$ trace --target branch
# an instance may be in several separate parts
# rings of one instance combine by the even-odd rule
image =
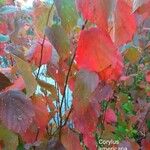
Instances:
[[[59,135],[59,139],[61,139],[61,130],[63,125],[62,124],[63,119],[62,118],[62,108],[64,100],[66,95],[66,91],[69,79],[70,74],[72,67],[74,61],[76,56],[76,52],[77,48],[75,48],[75,51],[71,60],[70,64],[66,77],[65,84],[63,92],[63,95],[61,100],[60,109],[59,107],[60,116],[59,114],[60,120]],[[87,19],[81,29],[82,30],[84,30],[86,25],[88,21]],[[71,111],[73,110],[71,109],[70,109]],[[65,122],[67,123],[66,120]],[[68,119],[67,120],[68,122]]]
[[[41,46],[41,51],[40,60],[38,72],[36,76],[36,78],[37,80],[41,69],[42,64],[43,52],[44,45],[46,37],[45,32],[44,35],[43,40]],[[55,3],[53,3],[48,13],[47,21],[46,22],[46,27],[48,24],[50,15],[52,11],[54,4]]]

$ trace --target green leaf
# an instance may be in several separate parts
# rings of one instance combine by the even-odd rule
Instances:
[[[0,5],[4,4],[5,0],[0,0]]]
[[[0,15],[3,15],[13,13],[18,11],[17,7],[12,5],[6,5],[0,8]]]
[[[41,36],[41,32],[43,35],[46,24],[47,26],[47,22],[48,16],[49,18],[48,25],[51,26],[52,24],[53,17],[54,11],[54,7],[53,7],[51,12],[49,17],[48,14],[49,16],[49,12],[51,8],[51,6],[43,4],[41,4],[41,5],[35,8],[34,9],[34,14],[33,21],[36,31],[38,31],[40,34]]]
[[[0,125],[0,141],[1,139],[4,143],[4,147],[3,150],[16,150],[17,148],[18,143],[18,139],[17,135],[12,132],[6,128],[4,126]]]
[[[69,56],[69,51],[70,47],[68,38],[64,30],[61,25],[52,25],[52,27],[48,27],[45,29],[45,33],[49,40],[55,48],[57,51],[60,57],[63,59],[67,58],[68,54]]]
[[[77,24],[78,14],[76,10],[75,3],[75,1],[73,0],[54,0],[56,8],[57,8],[58,15],[60,16],[62,25],[66,32],[69,33]]]
[[[128,114],[133,114],[133,105],[131,101],[127,101],[129,102],[123,104],[122,107],[124,111]]]
[[[11,38],[7,35],[0,34],[0,42],[8,42],[10,39]]]
[[[150,120],[148,120],[147,123],[147,127],[149,130],[150,132]]]
[[[25,82],[26,88],[26,92],[28,97],[32,96],[36,89],[37,85],[36,79],[35,78],[32,73],[31,67],[29,63],[14,55],[13,56],[14,60],[15,59],[17,67],[23,78]]]

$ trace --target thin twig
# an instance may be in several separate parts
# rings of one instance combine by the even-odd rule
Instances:
[[[39,134],[40,130],[38,127],[37,132],[35,137],[35,141],[34,141],[35,143],[38,139]],[[36,147],[34,145],[33,148],[35,150]]]
[[[63,96],[62,97],[60,106],[59,110],[60,116],[59,114],[60,120],[59,134],[59,138],[61,141],[61,130],[63,125],[62,124],[63,119],[62,116],[62,108],[64,100],[66,95],[66,91],[69,79],[69,78],[73,64],[74,60],[76,56],[76,52],[77,48],[76,47],[72,58],[70,64],[66,77],[64,88],[63,92]],[[84,30],[86,25],[88,21],[89,20],[86,20],[81,29],[82,30]]]
[[[61,126],[64,127],[67,123],[68,121],[72,111],[73,111],[73,105],[72,105],[65,120],[64,124]]]
[[[66,77],[64,89],[62,98],[59,111],[60,113],[60,128],[59,135],[59,139],[61,139],[61,135],[62,121],[62,107],[66,92],[68,82],[71,70],[73,64],[76,54],[76,49],[75,51],[71,61],[68,72]]]
[[[44,45],[46,37],[45,32],[44,35],[43,40],[41,46],[41,51],[40,60],[38,72],[36,76],[36,78],[37,80],[41,69],[42,64],[41,66],[42,63],[43,55],[43,53]],[[46,22],[46,27],[48,25],[49,19],[50,16],[54,5],[54,3],[53,3],[48,13],[47,21]]]

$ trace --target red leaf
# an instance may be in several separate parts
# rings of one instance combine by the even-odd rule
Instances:
[[[4,22],[0,22],[0,33],[3,34],[7,34],[8,30],[8,27],[6,23]]]
[[[74,133],[74,132],[67,128],[64,128],[62,132],[62,134],[61,141],[64,146],[66,149],[67,150],[73,150],[77,149],[78,150],[82,150],[82,148],[80,144],[79,137],[79,136]]]
[[[46,129],[42,130],[40,130],[37,126],[35,122],[32,122],[32,123],[28,129],[27,128],[26,132],[22,133],[21,134],[23,141],[25,141],[27,143],[33,143],[40,140],[43,140],[46,134]]]
[[[33,122],[27,130],[27,131],[22,134],[21,135],[24,141],[28,143],[34,143],[36,140],[42,140],[45,136],[46,134],[46,128],[48,124],[49,119],[50,121],[50,116],[48,111],[46,101],[46,97],[39,96],[35,96],[33,97],[32,98],[32,103],[34,104],[35,116],[33,119]],[[36,135],[37,137],[37,139],[36,139]],[[38,134],[38,137],[37,135]]]
[[[30,101],[31,100],[27,98],[25,94],[19,91],[8,91],[0,94],[0,119],[5,126],[10,129],[14,131],[19,133],[23,132],[28,128],[32,121],[32,119],[34,115],[33,107]]]
[[[116,60],[117,58],[116,64],[113,64],[99,73],[101,80],[108,81],[109,80],[113,80],[117,81],[119,79],[123,72],[123,63],[121,55],[119,52],[115,52],[117,53],[116,56]]]
[[[77,49],[76,59],[78,67],[81,68],[87,69],[91,71],[94,71],[99,72],[105,69],[116,62],[115,52],[117,51],[117,50],[108,34],[105,32],[97,28],[94,28],[94,27],[87,30],[81,31]]]
[[[44,39],[38,39],[40,40],[36,40],[35,42],[31,47],[27,55],[27,59],[33,63],[38,66],[40,65],[41,53],[42,46],[43,40]],[[50,42],[46,40],[45,41],[43,47],[43,52],[41,64],[48,64],[46,63],[50,62],[51,57],[52,53],[52,46]]]
[[[5,91],[12,90],[23,90],[25,87],[25,83],[22,77],[21,76],[17,78],[12,85],[6,88]]]
[[[80,101],[74,99],[73,103],[74,109],[72,110],[74,110],[72,114],[72,118],[74,122],[75,128],[79,130],[83,135],[83,139],[85,143],[90,149],[95,150],[96,150],[96,144],[94,138],[95,140],[94,136],[94,132],[96,129],[97,124],[98,120],[97,118],[98,116],[97,111],[100,109],[92,106],[94,105],[91,103],[89,103],[89,104],[85,106],[84,104],[80,103]],[[98,108],[98,105],[97,106]]]
[[[132,14],[132,10],[130,6],[124,1],[126,0],[118,0],[117,3],[117,4],[114,16],[115,16],[114,21],[114,28],[115,32],[114,37],[113,36],[115,42],[117,46],[119,46],[128,42],[131,41],[134,34],[136,30],[136,23],[134,14]]]
[[[141,143],[142,145],[142,150],[149,150],[150,148],[150,141],[145,139],[143,139]]]
[[[145,14],[143,15],[149,17],[150,12],[149,7],[150,9],[150,0],[134,0],[133,3],[133,11],[135,11],[140,14]]]
[[[81,13],[84,19],[87,20],[91,21],[91,22],[96,24],[96,25],[102,29],[107,30],[108,28],[108,19],[111,14],[112,8],[115,6],[113,6],[115,2],[115,0],[104,0],[106,1],[102,0],[76,0],[76,4],[78,9]]]
[[[115,112],[111,109],[110,108],[106,110],[105,115],[105,121],[108,123],[113,123],[117,122],[117,118]]]
[[[5,43],[0,43],[0,56],[2,56],[6,53],[4,51],[5,45]]]
[[[150,83],[150,71],[147,71],[146,76],[145,77],[147,82]]]
[[[81,32],[78,44],[76,56],[77,66],[78,64],[79,69],[82,68],[87,69],[91,71],[94,71],[99,72],[101,79],[105,81],[109,79],[110,80],[118,80],[118,79],[122,73],[123,69],[123,67],[122,58],[120,53],[115,46],[111,40],[109,35],[105,32],[97,28],[90,28],[89,30],[85,30]]]
[[[38,96],[32,98],[32,103],[34,104],[35,108],[35,116],[34,120],[36,123],[38,127],[38,128],[43,129],[45,129],[48,124],[48,122],[50,119],[50,117],[47,106],[46,97]]]
[[[95,141],[96,143],[95,139],[94,135],[93,135],[87,131],[87,133],[86,131],[83,135],[84,142],[85,144],[89,149],[90,150],[96,150],[96,145]]]

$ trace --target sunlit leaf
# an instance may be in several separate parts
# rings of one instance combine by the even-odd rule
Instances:
[[[57,8],[58,15],[60,16],[62,25],[65,30],[67,33],[71,31],[77,24],[78,15],[76,11],[75,5],[75,1],[73,0],[54,0],[56,8]]]
[[[68,56],[69,52],[69,40],[64,30],[61,25],[52,25],[51,27],[47,27],[45,30],[45,34],[46,34],[49,40],[57,51],[60,57],[64,59]]]
[[[116,11],[115,9],[114,20],[114,26],[113,28],[114,32],[113,39],[117,46],[121,46],[121,45],[126,43],[132,40],[134,34],[136,30],[136,22],[134,14],[132,14],[132,11],[130,6],[123,0],[119,0],[118,2],[117,0]]]
[[[54,85],[48,83],[42,80],[38,79],[37,80],[38,84],[43,88],[47,90],[51,93],[51,97],[56,100],[57,98],[57,91],[55,87],[54,86]]]
[[[94,1],[88,0],[76,0],[76,4],[79,11],[82,15],[85,20],[88,20],[95,24],[102,29],[107,30],[108,30],[108,19],[110,19],[113,12],[114,7],[115,9],[115,5],[116,1],[114,0],[92,0]]]
[[[47,21],[49,12],[51,8],[51,6],[46,5],[43,3],[38,6],[34,8],[33,19],[34,24],[35,28],[35,29],[41,37],[42,36],[44,35],[44,30],[47,24],[46,25]],[[54,6],[49,17],[48,25],[51,26],[52,24],[53,17],[54,11]]]
[[[32,72],[30,64],[26,62],[18,57],[14,55],[13,56],[16,62],[17,67],[23,78],[26,86],[26,90],[27,94],[29,97],[32,96],[35,91],[36,87],[37,87],[37,83],[33,75],[32,76]]]
[[[98,28],[94,28],[94,27],[87,30],[85,30],[81,32],[78,44],[76,58],[77,64],[79,68],[82,68],[87,69],[91,71],[94,71],[99,72],[113,64],[116,63],[117,58],[116,60],[115,54],[117,50],[115,46],[107,33],[103,31]]]
[[[0,5],[4,4],[5,0],[0,0]]]

